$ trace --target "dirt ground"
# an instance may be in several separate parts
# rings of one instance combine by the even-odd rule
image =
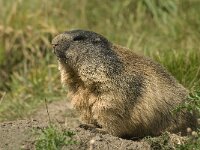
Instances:
[[[99,133],[95,133],[78,127],[80,123],[77,116],[76,112],[72,108],[69,102],[63,101],[59,101],[48,104],[47,110],[45,106],[41,108],[33,115],[25,120],[19,120],[7,122],[0,123],[0,150],[9,150],[26,149],[26,150],[30,149],[34,149],[34,143],[37,138],[36,131],[48,126],[50,122],[54,123],[71,130],[77,134],[74,137],[78,144],[68,146],[62,148],[65,149],[77,150],[75,149],[84,150],[97,150],[95,149],[104,150],[114,150],[118,149],[123,150],[127,149],[128,150],[146,150],[151,149],[150,145],[146,142],[142,140],[138,141],[127,140],[112,136],[107,134],[103,135]]]

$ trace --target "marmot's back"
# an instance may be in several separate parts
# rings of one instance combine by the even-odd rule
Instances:
[[[179,132],[186,133],[186,128],[189,127],[195,128],[196,124],[196,120],[190,113],[186,112],[181,112],[176,114],[173,112],[176,107],[187,99],[188,95],[188,91],[180,84],[178,83],[176,79],[172,76],[159,64],[154,62],[148,58],[135,54],[128,49],[117,45],[112,47],[116,53],[125,66],[122,75],[118,80],[123,82],[122,78],[132,77],[130,84],[125,84],[122,89],[126,89],[124,95],[128,95],[129,102],[133,101],[135,103],[131,109],[130,109],[132,114],[131,117],[133,122],[137,124],[136,122],[143,122],[141,129],[141,124],[139,123],[137,132],[140,136],[145,133],[152,135],[160,134],[160,132],[166,130],[174,132]],[[125,102],[127,97],[126,96],[124,100]]]
[[[75,30],[58,35],[53,41],[54,49],[59,61],[59,66],[61,73],[61,77],[63,82],[68,85],[70,91],[69,94],[76,109],[81,112],[82,120],[87,123],[91,123],[101,127],[107,132],[120,137],[127,136],[131,137],[132,136],[138,137],[150,135],[159,135],[161,132],[166,130],[174,132],[185,132],[187,127],[193,128],[196,123],[196,119],[188,112],[182,111],[176,114],[171,113],[176,107],[187,99],[188,91],[181,85],[160,65],[147,58],[138,55],[123,47],[110,43],[107,39],[100,35],[89,31]]]

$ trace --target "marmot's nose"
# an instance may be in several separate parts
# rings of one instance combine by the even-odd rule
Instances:
[[[52,46],[54,50],[59,44],[52,43]]]

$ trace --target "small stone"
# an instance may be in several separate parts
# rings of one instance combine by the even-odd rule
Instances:
[[[191,133],[192,131],[192,129],[188,127],[187,129],[187,133]]]
[[[198,135],[199,134],[195,131],[192,131],[192,136],[197,137]]]
[[[91,141],[90,139],[90,143],[92,146],[95,142],[95,140],[93,138]]]

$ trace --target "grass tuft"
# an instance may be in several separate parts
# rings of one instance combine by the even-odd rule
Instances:
[[[74,135],[76,134],[71,131],[68,131],[64,130],[60,131],[57,126],[51,125],[47,126],[49,127],[44,128],[41,132],[39,137],[36,141],[35,146],[36,150],[55,150],[60,149],[64,146],[72,145],[77,143],[73,138]]]

